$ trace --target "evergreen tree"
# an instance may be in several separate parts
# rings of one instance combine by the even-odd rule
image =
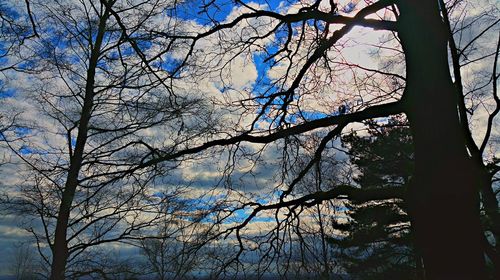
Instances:
[[[410,221],[404,201],[399,198],[390,198],[379,200],[364,199],[362,200],[351,198],[346,204],[349,222],[336,225],[348,235],[343,240],[333,240],[341,248],[338,258],[341,264],[354,279],[417,279],[417,271],[419,267],[412,240]],[[362,190],[405,188],[412,176],[413,168],[413,151],[411,134],[405,120],[401,118],[390,118],[387,124],[380,124],[376,122],[369,122],[367,128],[368,135],[362,135],[354,132],[342,137],[342,144],[348,151],[351,163],[355,165],[359,173],[353,178]]]

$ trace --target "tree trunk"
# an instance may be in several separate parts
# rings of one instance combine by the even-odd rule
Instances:
[[[71,209],[74,197],[78,184],[78,179],[83,160],[84,149],[87,141],[88,133],[88,127],[93,107],[94,89],[96,69],[102,43],[106,29],[106,22],[109,16],[109,11],[106,9],[103,16],[100,18],[97,35],[91,53],[89,60],[89,64],[86,75],[85,96],[78,127],[78,132],[74,151],[70,159],[70,165],[58,213],[54,241],[52,248],[52,259],[50,280],[64,279],[65,275],[66,267],[69,255],[67,233]]]
[[[409,200],[410,212],[415,230],[417,246],[423,257],[426,279],[485,279],[485,267],[483,251],[481,246],[482,232],[479,216],[478,175],[466,148],[465,135],[461,127],[457,105],[457,94],[449,72],[447,45],[447,33],[439,12],[438,0],[406,0],[397,2],[401,13],[399,35],[406,56],[407,86],[403,99],[406,104],[406,112],[410,121],[415,147],[415,177],[409,189]]]

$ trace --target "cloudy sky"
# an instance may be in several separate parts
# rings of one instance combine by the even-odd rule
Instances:
[[[242,22],[232,29],[199,39],[191,50],[189,40],[178,40],[164,53],[170,41],[160,36],[147,43],[139,44],[147,58],[155,58],[151,64],[161,70],[156,76],[141,67],[141,60],[130,45],[116,46],[121,34],[116,21],[111,18],[109,28],[114,30],[105,39],[104,48],[108,48],[95,78],[100,93],[95,110],[94,124],[102,129],[111,129],[130,122],[143,124],[160,120],[158,125],[140,127],[119,140],[113,139],[114,134],[94,135],[88,141],[88,151],[101,156],[120,145],[141,140],[164,152],[199,145],[208,141],[237,135],[254,125],[257,131],[275,128],[279,103],[254,122],[263,101],[253,97],[265,96],[289,87],[303,65],[316,41],[312,23],[294,26],[294,40],[305,29],[304,41],[299,46],[293,39],[289,49],[296,49],[294,61],[288,63],[284,53],[267,60],[268,56],[277,51],[286,39],[283,32],[274,32],[277,20],[266,17],[259,17]],[[33,0],[33,14],[40,37],[33,37],[0,61],[6,65],[13,64],[24,70],[33,67],[38,71],[5,71],[1,73],[0,98],[3,121],[14,120],[22,126],[5,132],[2,137],[10,142],[0,144],[1,157],[6,163],[0,167],[1,187],[10,196],[20,195],[19,188],[53,180],[56,186],[65,176],[62,170],[51,170],[51,179],[33,176],[33,166],[68,166],[68,148],[75,146],[76,130],[68,137],[68,128],[79,116],[90,45],[75,32],[85,26],[70,20],[86,18],[85,11],[95,11],[79,1],[67,0],[60,6]],[[401,79],[387,79],[366,69],[382,69],[404,76],[403,57],[397,42],[390,33],[363,28],[355,28],[327,53],[331,68],[318,64],[309,71],[297,91],[301,93],[290,109],[289,122],[300,122],[337,114],[339,106],[346,106],[351,111],[361,110],[371,105],[397,100],[403,91],[392,89],[405,82]],[[149,192],[153,194],[176,187],[188,188],[181,197],[209,203],[222,196],[235,205],[253,200],[268,203],[276,199],[296,172],[301,159],[303,164],[312,153],[305,145],[297,150],[296,166],[288,174],[282,175],[285,142],[278,141],[270,145],[252,144],[210,150],[181,162],[166,163],[161,167],[168,170],[155,180]],[[251,10],[272,10],[283,14],[298,12],[307,1],[300,2],[272,0],[248,2],[247,8],[217,1],[217,8],[211,7],[206,14],[198,13],[199,3],[187,1],[179,6],[175,11],[155,14],[144,25],[146,29],[180,32],[188,37],[210,29],[210,18],[224,24]],[[485,36],[473,41],[469,61],[462,70],[468,105],[475,110],[470,124],[475,138],[480,143],[484,134],[487,117],[493,105],[489,91],[480,87],[491,75],[492,64],[490,59],[478,59],[493,51],[494,43]],[[32,240],[32,235],[23,228],[40,224],[12,214],[0,217],[0,257],[14,254],[16,242]],[[494,22],[495,11],[457,35],[457,45],[466,47],[475,36]],[[131,145],[130,149],[114,153],[110,158],[119,163],[138,164],[140,155],[148,152],[147,147]],[[153,118],[146,114],[133,114],[125,110],[116,113],[116,109],[128,108],[126,102],[141,104],[146,108],[164,105],[172,108]],[[246,234],[255,235],[274,223],[274,212],[264,212],[246,227]],[[0,3],[2,9],[20,22],[29,23],[22,1],[6,1]],[[458,9],[456,17],[465,22],[494,5],[489,1],[481,1],[468,8],[465,16]],[[350,16],[365,5],[364,1],[337,1],[338,14]],[[244,220],[251,212],[251,207],[235,212],[223,227],[231,227]],[[498,149],[499,126],[495,124],[487,157],[500,156]],[[124,25],[133,26],[137,21],[140,8],[121,13]],[[265,38],[256,40],[249,49],[236,43],[268,34]],[[314,146],[314,137],[326,133],[321,130],[304,136],[304,141]],[[100,166],[84,169],[82,176],[100,175]],[[8,272],[9,258],[0,258],[0,274]],[[181,70],[172,74],[189,50],[192,54]],[[321,1],[320,8],[325,11],[330,11],[330,1]],[[381,11],[373,17],[391,19],[391,14]],[[5,52],[8,45],[7,38],[1,37],[0,47]],[[145,7],[157,11],[170,7],[170,2],[163,7]],[[361,129],[362,125],[354,124],[344,130]],[[111,59],[119,54],[125,58],[125,62]],[[120,84],[127,79],[127,87],[118,90]],[[334,24],[329,33],[342,27]],[[53,59],[61,59],[61,64],[56,66]],[[137,28],[136,35],[146,31]],[[169,99],[165,98],[165,92],[171,92]],[[134,90],[140,84],[144,89]],[[315,218],[312,214],[304,220]],[[124,104],[113,101],[125,100]],[[340,160],[346,156],[336,155]]]

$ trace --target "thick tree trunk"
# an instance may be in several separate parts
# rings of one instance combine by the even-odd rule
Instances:
[[[462,129],[457,108],[457,95],[449,71],[447,47],[447,33],[439,13],[438,0],[406,0],[399,2],[398,6],[401,12],[399,36],[406,56],[407,86],[404,98],[415,144],[415,177],[409,191],[410,212],[417,240],[417,246],[423,257],[426,279],[486,279],[483,250],[481,245],[482,233],[479,216],[478,175],[466,148],[465,133]]]
[[[406,56],[407,86],[404,98],[415,144],[415,177],[409,191],[410,212],[417,240],[417,246],[423,256],[426,279],[485,279],[485,268],[483,251],[481,246],[482,232],[479,218],[478,175],[466,149],[464,132],[461,127],[457,107],[457,96],[449,71],[447,47],[447,34],[439,13],[438,0],[406,0],[399,3],[401,28],[399,34]]]

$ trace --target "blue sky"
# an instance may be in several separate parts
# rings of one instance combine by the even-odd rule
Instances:
[[[242,169],[237,169],[232,172],[231,185],[233,191],[257,195],[257,202],[263,204],[272,202],[272,197],[279,197],[281,189],[273,189],[280,181],[279,175],[281,171],[279,161],[285,156],[280,149],[285,145],[281,142],[273,146],[267,147],[259,165],[252,170],[253,173],[242,171],[251,165],[244,160],[243,153],[237,154],[243,159],[236,164]],[[177,170],[169,174],[168,178],[160,178],[157,183],[158,189],[153,190],[156,197],[161,197],[159,189],[174,186],[189,186],[198,191],[208,191],[219,182],[221,186],[225,183],[220,181],[220,173],[224,166],[220,163],[227,159],[222,152],[217,156],[210,155],[200,164],[194,167],[187,167],[181,171]],[[235,7],[232,1],[216,0],[205,13],[199,13],[192,7],[199,8],[199,3],[191,1],[180,7],[172,15],[185,20],[192,20],[201,25],[209,23],[213,20],[222,23]],[[270,86],[272,81],[268,74],[273,63],[272,59],[266,62],[267,54],[263,52],[253,53],[250,57],[256,69],[257,77],[251,86],[250,92],[254,95],[277,92],[277,88]],[[15,241],[28,239],[29,234],[17,227],[18,220],[11,216],[0,217],[0,256],[12,255],[13,249],[12,245]],[[202,199],[201,206],[193,206],[197,201],[191,197],[185,198],[186,204],[190,204],[188,211],[205,210],[223,195],[216,194]],[[73,54],[68,54],[63,51],[69,45],[64,37],[51,36],[50,40],[65,56],[67,62],[72,63],[79,59]],[[9,88],[2,75],[0,79],[0,102],[17,98],[16,88]],[[337,114],[336,108],[331,112],[326,113],[316,108],[302,112],[306,120],[310,120]],[[19,170],[13,165],[6,165],[1,168],[1,174],[5,180],[0,183],[5,183],[14,177]],[[224,225],[231,223],[243,221],[252,209],[248,207],[237,211]],[[20,154],[28,156],[37,153],[44,154],[26,143],[18,147]],[[172,70],[174,65],[177,60],[167,57],[162,64],[152,64],[167,70]],[[256,3],[265,4],[273,11],[284,5],[281,1],[255,1]],[[359,1],[342,1],[346,3],[340,10],[345,13],[351,13]],[[362,56],[363,47],[354,45],[352,56],[362,61],[368,56]],[[36,144],[47,144],[55,133],[51,133],[35,139]],[[12,132],[18,137],[30,135],[32,131],[26,128],[18,128]],[[273,221],[274,216],[270,215],[257,216],[253,221],[263,223]],[[275,44],[266,47],[269,54],[276,53],[280,39],[279,34],[275,39]],[[152,44],[142,41],[139,45],[145,51],[154,48]],[[230,90],[220,87],[220,83],[214,85],[220,95],[226,94]],[[133,50],[129,47],[122,49],[122,54],[133,56]],[[0,260],[0,275],[3,267],[4,272],[8,261],[4,258]],[[256,151],[259,147],[249,146],[246,156]],[[11,85],[16,83],[15,79],[21,77],[21,74],[17,74],[9,81]],[[293,115],[287,120],[292,123],[297,120],[297,115]],[[99,65],[105,69],[109,67],[104,61]],[[69,144],[74,147],[75,139],[74,134]],[[41,122],[46,120],[34,118],[32,120]],[[342,211],[346,209],[339,206],[338,210]],[[271,121],[264,116],[263,121]],[[339,144],[338,139],[332,145]],[[214,216],[207,216],[206,221]],[[110,57],[116,59],[112,52]],[[1,50],[6,45],[0,45]],[[20,83],[29,81],[25,79]]]
[[[216,1],[215,4],[208,9],[206,14],[190,14],[191,10],[188,11],[179,9],[177,15],[181,18],[192,20],[194,18],[200,25],[209,21],[209,17],[218,21],[223,21],[235,7],[232,5],[227,5],[218,4],[226,1]],[[253,87],[253,93],[262,93],[265,85],[272,83],[267,74],[274,60],[263,62],[268,56],[262,52],[253,55],[253,60],[257,70],[257,81]],[[0,230],[0,243],[7,244],[13,244],[13,240],[22,240],[29,237],[24,231],[16,227],[16,219],[12,217],[4,217],[0,222],[0,226],[3,226],[3,230]],[[60,51],[61,57],[68,63],[78,62],[80,58],[73,53],[67,53],[63,51],[69,46],[71,38],[65,37],[69,34],[67,30],[66,33],[59,33],[53,32],[49,38],[50,43]],[[263,187],[261,182],[252,182],[252,177],[236,171],[232,173],[235,178],[239,178],[238,184],[246,191],[257,191]],[[254,172],[263,178],[272,178],[278,169],[277,166],[272,166],[260,165]],[[241,222],[245,219],[251,209],[247,208],[242,210],[237,210],[232,217],[227,223]],[[18,152],[23,155],[28,156],[37,153],[37,149],[28,144],[19,146]],[[195,187],[202,189],[207,188],[214,185],[214,178],[200,179],[195,183]],[[4,88],[0,94],[0,98],[5,99],[16,98],[16,89],[12,88]],[[265,4],[272,10],[284,5],[279,1],[263,1],[259,3]],[[20,137],[29,135],[32,131],[27,128],[17,128],[14,132],[16,136]],[[268,216],[258,216],[252,222],[269,222],[275,218]],[[169,179],[170,183],[177,184],[188,184],[182,177],[177,177],[177,182],[175,177]],[[3,246],[0,253],[2,255],[8,255],[12,253],[13,248],[10,246]],[[307,118],[311,119],[323,116],[321,114],[305,112]],[[147,43],[142,43],[138,45],[144,50],[150,49],[151,45]],[[275,44],[266,50],[271,54],[278,50]],[[122,54],[133,54],[131,48],[122,49]],[[48,57],[46,51],[50,50],[41,50],[40,58],[44,58]],[[16,169],[11,166],[3,169],[4,174]],[[260,198],[259,203],[267,203],[271,200]],[[107,65],[102,61],[99,66],[106,69]],[[5,270],[6,264],[4,259],[2,264],[0,264],[0,271],[2,265]],[[71,145],[74,146],[75,138],[71,137]],[[24,62],[25,67],[32,66],[28,62]],[[47,27],[46,31],[50,32],[51,27]],[[269,184],[276,183],[270,179]],[[273,150],[272,155],[279,151]],[[205,203],[211,202],[208,199]],[[276,90],[271,87],[271,91]],[[45,152],[40,151],[41,155]]]

